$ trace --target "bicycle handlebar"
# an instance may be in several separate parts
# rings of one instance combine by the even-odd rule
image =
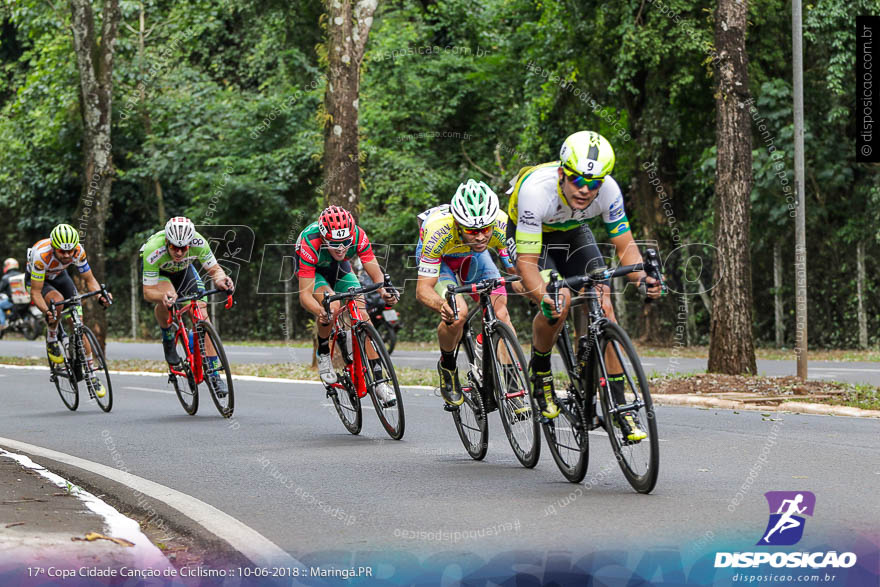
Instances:
[[[227,300],[224,307],[228,309],[232,307],[235,303],[232,292],[231,294],[226,290],[217,288],[213,289],[207,290],[188,296],[177,298],[174,303],[177,304],[184,304],[188,302],[202,298],[207,296],[225,292],[227,296]]]
[[[326,313],[330,314],[329,303],[339,300],[355,297],[373,292],[384,287],[386,290],[390,290],[398,299],[401,291],[394,287],[388,274],[384,274],[384,281],[380,283],[375,283],[357,288],[351,287],[348,291],[335,294],[330,294],[324,291],[324,296],[322,301],[322,305]]]
[[[100,284],[100,289],[82,294],[78,294],[66,299],[56,302],[49,300],[48,307],[51,313],[55,314],[55,306],[58,305],[79,304],[83,300],[98,295],[103,295],[107,301],[107,306],[112,305],[112,300],[108,294],[105,284]]]
[[[479,281],[473,284],[458,286],[451,284],[447,286],[446,298],[454,315],[457,315],[457,305],[455,295],[461,293],[470,293],[475,295],[487,291],[492,291],[509,283],[521,281],[521,276],[510,276],[506,277],[490,278]],[[443,321],[449,326],[452,322]]]

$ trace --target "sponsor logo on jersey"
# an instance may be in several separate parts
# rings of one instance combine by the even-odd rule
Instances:
[[[154,264],[166,253],[167,247],[163,246],[157,249],[150,254],[147,259],[149,264]]]

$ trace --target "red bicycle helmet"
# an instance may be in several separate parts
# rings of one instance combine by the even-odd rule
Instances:
[[[354,219],[351,213],[343,208],[336,206],[330,206],[321,213],[318,222],[318,226],[321,234],[325,241],[343,241],[351,239],[354,231],[355,223]]]

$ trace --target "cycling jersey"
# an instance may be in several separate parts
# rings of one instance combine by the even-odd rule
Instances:
[[[466,258],[476,254],[462,239],[462,234],[449,209],[449,205],[443,205],[427,210],[418,216],[422,221],[419,244],[416,251],[419,259],[418,275],[437,278],[441,272],[441,264],[446,264],[456,270]],[[503,265],[507,268],[513,268],[505,243],[508,216],[499,209],[487,247],[496,249]]]
[[[25,304],[30,302],[30,296],[25,281],[25,274],[17,269],[12,269],[5,274],[0,282],[0,294],[6,294],[14,304]]]
[[[161,276],[167,279],[168,275],[161,274],[175,274],[186,271],[197,259],[203,268],[207,270],[218,264],[207,240],[197,231],[185,255],[181,261],[174,261],[168,251],[164,230],[153,234],[141,248],[143,268],[143,285],[158,285]]]
[[[76,245],[70,262],[63,263],[55,257],[53,248],[50,239],[46,238],[39,241],[28,250],[27,257],[27,269],[33,282],[42,282],[47,279],[51,280],[65,272],[70,265],[75,265],[81,274],[90,270],[85,251],[81,245]]]
[[[618,184],[610,175],[606,176],[596,198],[585,210],[572,209],[562,191],[558,174],[559,162],[555,161],[532,167],[523,168],[511,184],[508,212],[516,227],[515,237],[517,253],[536,254],[541,253],[542,233],[572,230],[585,223],[589,219],[601,215],[610,238],[629,232],[630,228],[624,208],[623,196]]]
[[[305,228],[298,237],[295,245],[297,254],[297,277],[306,278],[316,278],[316,268],[328,268],[338,262],[333,258],[324,243],[316,221]],[[344,261],[348,261],[357,256],[364,263],[375,260],[375,255],[372,249],[371,242],[362,228],[356,225],[352,238],[352,245],[346,249]],[[344,263],[348,268],[346,273],[351,272],[350,265]]]

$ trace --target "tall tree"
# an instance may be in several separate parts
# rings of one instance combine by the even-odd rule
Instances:
[[[323,193],[327,202],[356,212],[360,194],[358,103],[360,79],[360,68],[378,0],[326,0],[328,77],[324,105],[326,112],[325,126],[324,167]]]
[[[716,70],[716,133],[717,159],[715,183],[715,244],[718,250],[718,259],[715,265],[715,283],[710,331],[709,371],[733,374],[757,373],[752,328],[752,286],[750,252],[750,195],[752,183],[751,118],[746,103],[749,97],[748,60],[746,49],[746,36],[748,9],[747,0],[719,0],[715,16],[715,40],[719,58]]]
[[[109,211],[111,186],[115,172],[111,152],[112,79],[115,45],[120,17],[118,0],[105,0],[100,39],[96,37],[94,13],[89,0],[70,0],[74,46],[80,78],[80,100],[83,129],[83,171],[80,201],[77,210],[76,226],[90,259],[90,264],[98,279],[105,279],[105,226]],[[106,316],[96,308],[96,303],[86,304],[86,319],[93,327],[103,347],[106,335]]]

